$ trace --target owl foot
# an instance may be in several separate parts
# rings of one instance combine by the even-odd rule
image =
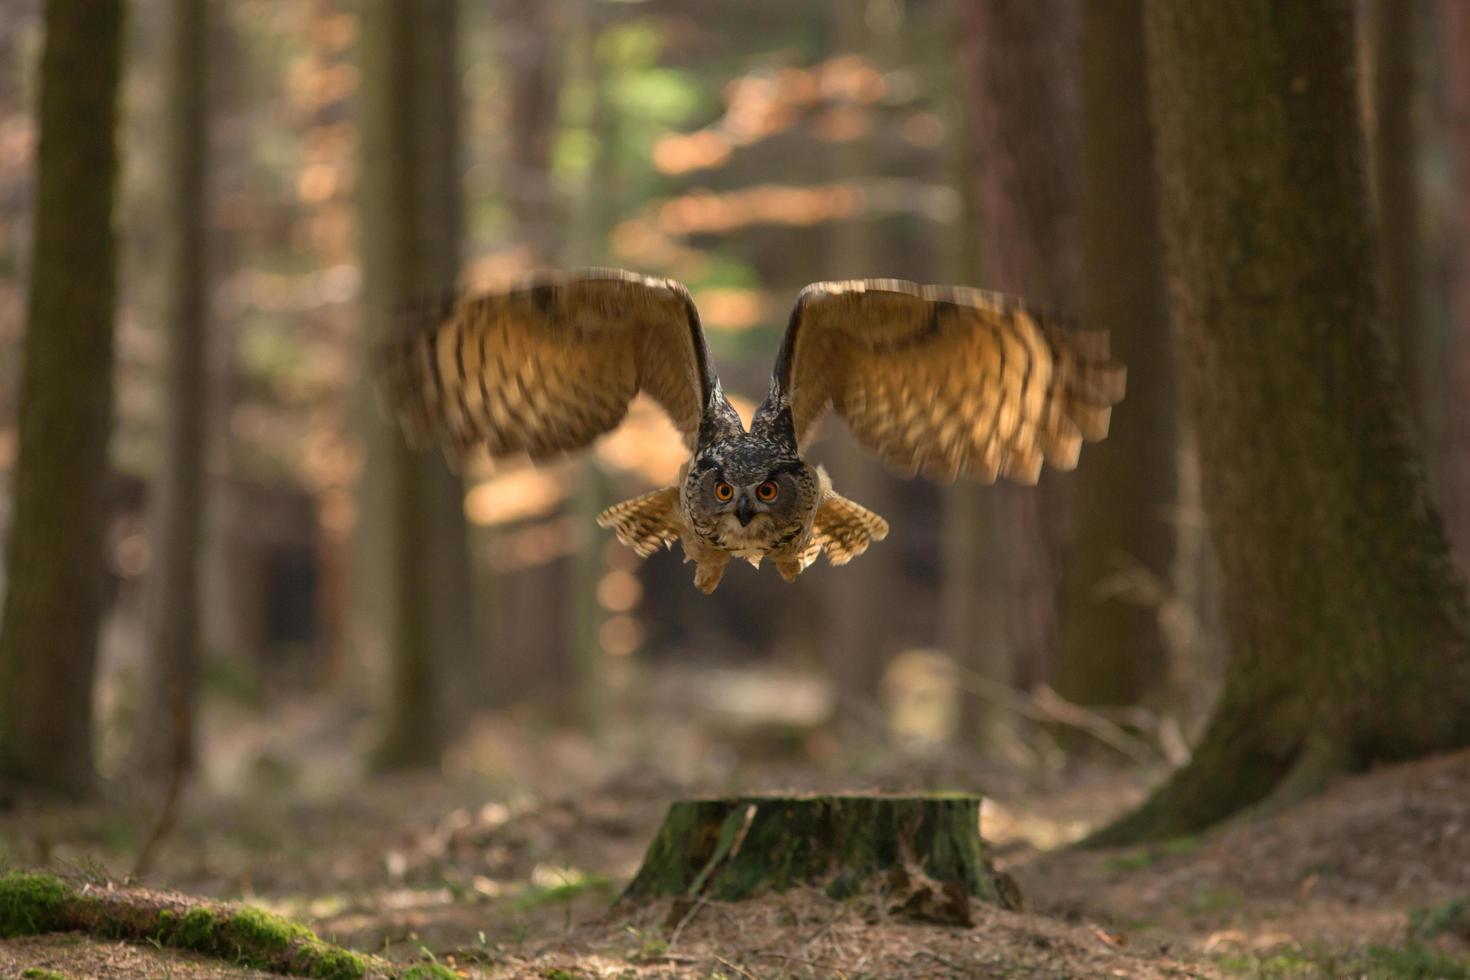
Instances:
[[[808,563],[798,558],[776,560],[775,565],[784,580],[789,583],[794,582],[799,574],[804,570]]]
[[[694,581],[695,587],[707,595],[712,594],[716,589],[722,579],[729,557],[723,557],[717,560],[701,560],[696,563],[696,570]]]

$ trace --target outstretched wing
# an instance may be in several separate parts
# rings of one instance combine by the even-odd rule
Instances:
[[[897,471],[949,480],[964,472],[990,483],[1000,474],[1020,483],[1035,483],[1044,460],[1060,470],[1075,467],[1082,442],[1105,438],[1112,406],[1124,396],[1125,368],[1109,358],[1106,332],[1062,329],[1014,300],[990,292],[879,279],[816,283],[802,291],[793,311],[773,375],[772,390],[761,410],[769,418],[788,406],[797,440],[804,441],[828,405],[846,420],[857,440]]]
[[[525,452],[537,460],[583,447],[620,424],[637,392],[646,391],[668,412],[688,448],[694,448],[702,412],[718,384],[698,315],[688,291],[678,282],[616,270],[593,269],[567,274],[542,274],[506,291],[456,298],[427,317],[404,338],[383,348],[379,380],[411,443],[421,446],[438,443],[454,461],[482,442],[494,458]]]

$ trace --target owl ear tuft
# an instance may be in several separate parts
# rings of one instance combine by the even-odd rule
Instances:
[[[799,450],[793,416],[787,398],[780,397],[774,401],[769,396],[759,407],[752,421],[751,434],[787,448],[794,454]]]

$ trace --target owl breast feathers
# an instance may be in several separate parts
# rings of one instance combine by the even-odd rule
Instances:
[[[1061,470],[1075,467],[1082,443],[1106,437],[1112,406],[1124,396],[1125,368],[1109,358],[1106,332],[1066,329],[1015,300],[984,291],[880,279],[816,283],[802,290],[791,313],[767,393],[748,432],[724,396],[692,298],[680,283],[616,270],[540,275],[504,291],[457,298],[425,316],[380,355],[380,386],[413,445],[441,444],[452,464],[481,444],[494,459],[525,453],[537,461],[579,449],[619,425],[635,395],[645,391],[667,411],[691,455],[682,483],[609,508],[599,521],[642,554],[681,539],[687,556],[699,564],[696,583],[711,591],[729,557],[771,558],[790,579],[822,552],[839,565],[887,533],[883,519],[835,493],[801,452],[828,407],[846,422],[857,440],[896,472],[948,481],[962,475],[1035,484],[1044,461]]]

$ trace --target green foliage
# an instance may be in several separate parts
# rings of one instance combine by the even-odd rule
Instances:
[[[1409,930],[1411,935],[1420,939],[1433,939],[1443,935],[1451,935],[1470,941],[1470,894],[1433,907],[1414,909],[1409,916]]]
[[[1196,836],[1185,836],[1162,842],[1156,845],[1150,845],[1126,852],[1108,860],[1105,865],[1109,870],[1120,871],[1138,870],[1149,867],[1168,857],[1192,853],[1199,847],[1200,838]]]
[[[571,878],[552,886],[534,886],[528,889],[508,905],[512,910],[521,912],[562,902],[570,902],[583,893],[608,893],[612,887],[610,880],[600,875]]]
[[[13,872],[0,877],[0,938],[9,938],[51,931],[61,922],[68,890],[61,880],[51,875]]]
[[[204,659],[202,682],[205,693],[228,703],[256,711],[265,705],[265,692],[259,676],[244,656],[233,653],[227,655],[209,656]]]
[[[612,26],[602,33],[596,44],[596,56],[611,66],[628,69],[639,69],[652,67],[656,64],[662,49],[662,41],[657,27],[651,22],[644,20]]]
[[[1218,886],[1201,889],[1193,895],[1190,901],[1190,908],[1197,913],[1210,913],[1243,907],[1245,903],[1245,895],[1239,888],[1231,886]]]
[[[32,967],[27,969],[21,974],[22,980],[69,980],[66,974],[58,971],[42,968]]]
[[[1217,959],[1217,964],[1227,972],[1257,980],[1292,980],[1321,977],[1360,980],[1470,980],[1470,960],[1445,954],[1416,943],[1400,947],[1371,946],[1363,950],[1345,954],[1321,949],[1303,947],[1276,951],[1269,954],[1228,955]]]
[[[683,124],[701,110],[706,102],[702,89],[689,73],[673,68],[652,68],[627,75],[614,90],[613,98],[620,108],[650,122],[674,125]]]
[[[633,926],[628,926],[627,931],[639,944],[637,950],[629,954],[629,959],[642,960],[655,960],[663,957],[669,951],[669,942],[657,934],[647,934]]]

